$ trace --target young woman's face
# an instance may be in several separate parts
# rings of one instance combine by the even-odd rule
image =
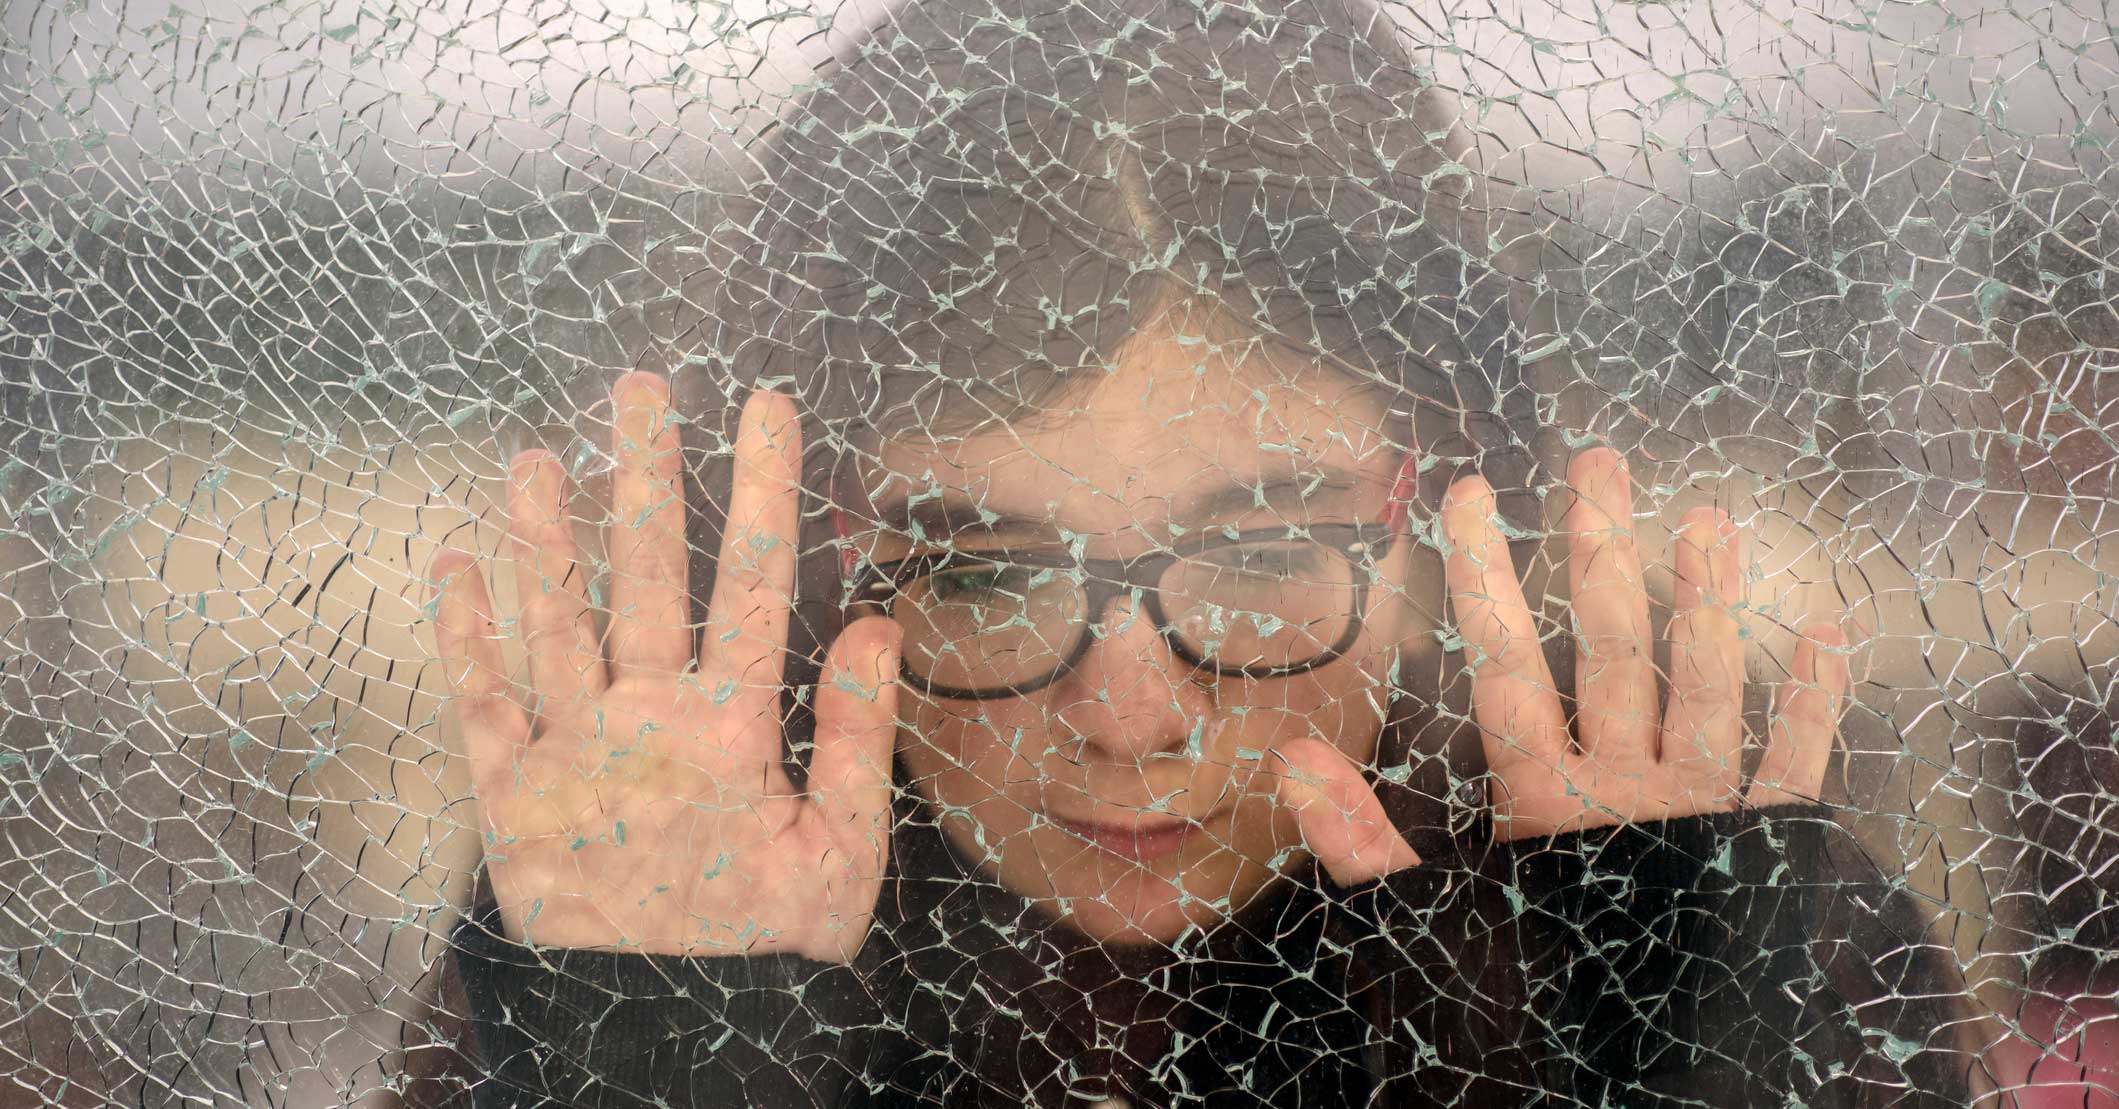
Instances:
[[[1185,662],[1124,592],[1099,615],[1086,653],[1075,668],[1034,692],[997,699],[952,699],[906,691],[900,753],[955,846],[1013,889],[1106,943],[1164,940],[1240,908],[1302,855],[1293,814],[1276,809],[1273,776],[1260,768],[1276,745],[1297,737],[1322,736],[1358,760],[1371,757],[1384,720],[1393,652],[1413,624],[1403,590],[1412,542],[1400,537],[1368,583],[1360,635],[1341,657],[1305,672],[1265,678],[1223,675]],[[1256,350],[1239,358],[1145,333],[1126,346],[1115,373],[1065,400],[1055,416],[941,441],[898,438],[885,446],[867,484],[882,509],[912,494],[923,504],[946,500],[950,521],[977,525],[945,536],[927,525],[923,543],[889,533],[872,536],[871,557],[881,563],[938,550],[1025,549],[1066,553],[1078,536],[1083,558],[1125,558],[1210,530],[1384,521],[1403,452],[1384,439],[1386,412],[1335,371],[1270,364]]]

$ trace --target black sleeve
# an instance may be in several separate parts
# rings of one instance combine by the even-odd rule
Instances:
[[[1465,1087],[1592,1105],[1963,1105],[1965,1057],[1954,1049],[1966,1008],[1962,980],[1902,884],[1888,879],[1823,806],[1794,805],[1685,818],[1502,843],[1467,836],[1452,858],[1413,868],[1338,894],[1372,933],[1356,952],[1357,977],[1383,1040],[1399,1040],[1398,1066],[1430,1071],[1419,1083],[1435,1094],[1436,1073]]]
[[[467,995],[481,1078],[473,1099],[480,1109],[543,1107],[760,1107],[860,1105],[865,1098],[855,1074],[880,1014],[853,967],[792,956],[689,958],[527,946],[506,939],[482,874],[478,902],[453,933],[453,953]]]

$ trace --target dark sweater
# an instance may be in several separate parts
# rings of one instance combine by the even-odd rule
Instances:
[[[503,939],[487,888],[454,937],[482,1062],[479,1106],[1069,1105],[1117,1094],[1136,1104],[1293,1105],[1965,1105],[1964,1058],[1953,1051],[1964,986],[1897,877],[1882,873],[1823,807],[1786,806],[1496,844],[1482,826],[1451,843],[1422,844],[1424,864],[1349,890],[1302,872],[1228,924],[1170,947],[1101,948],[1041,914],[955,856],[937,829],[907,810],[872,934],[851,966],[778,955],[694,959],[527,947]]]

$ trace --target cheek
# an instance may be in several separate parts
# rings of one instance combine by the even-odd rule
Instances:
[[[1041,778],[1038,759],[1044,733],[1020,718],[1022,705],[996,702],[957,708],[919,700],[909,713],[911,726],[901,732],[900,750],[922,797],[946,807],[969,809],[976,820],[993,832],[1029,824],[1029,814],[1036,809]]]
[[[1376,652],[1351,653],[1328,667],[1270,682],[1252,683],[1240,705],[1230,707],[1239,748],[1261,751],[1295,739],[1316,738],[1332,744],[1353,759],[1364,759],[1372,755],[1384,720],[1389,691],[1385,680],[1390,660]]]

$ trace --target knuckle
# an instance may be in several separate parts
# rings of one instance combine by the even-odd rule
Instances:
[[[1577,530],[1575,550],[1587,565],[1616,568],[1618,561],[1638,556],[1638,539],[1631,528],[1623,524],[1614,524],[1600,519],[1585,522]]]
[[[538,629],[547,629],[569,623],[584,607],[580,599],[568,593],[556,590],[547,589],[529,595],[522,600],[522,622]]]
[[[623,571],[618,576],[619,580],[635,587],[664,584],[680,580],[688,568],[688,555],[681,543],[646,542],[639,545],[629,552]]]
[[[1702,588],[1697,605],[1681,611],[1672,621],[1673,634],[1681,631],[1697,638],[1734,635],[1741,629],[1741,623],[1727,602],[1712,589]]]
[[[1741,709],[1742,696],[1732,687],[1717,683],[1705,683],[1699,685],[1683,687],[1679,693],[1679,699],[1697,717],[1704,719],[1714,719]]]
[[[1542,659],[1542,646],[1534,637],[1516,634],[1500,626],[1480,629],[1486,633],[1483,638],[1484,653],[1491,664],[1503,670],[1512,671],[1527,669],[1533,661]]]
[[[770,577],[766,568],[755,555],[747,553],[749,544],[741,544],[732,552],[724,552],[724,556],[715,569],[716,574],[738,590],[747,593],[755,593],[768,587]]]
[[[1673,654],[1673,682],[1689,691],[1713,692],[1733,699],[1739,696],[1744,680],[1744,674],[1740,666],[1716,652],[1690,652],[1680,651]]]
[[[1833,706],[1829,706],[1816,699],[1802,699],[1790,705],[1782,714],[1789,723],[1800,726],[1806,726],[1810,731],[1827,733],[1837,725],[1839,714]]]
[[[572,558],[574,551],[574,538],[571,526],[565,519],[547,517],[518,520],[510,517],[511,530],[520,544],[539,555],[548,558]]]
[[[1638,637],[1630,634],[1617,633],[1604,635],[1583,635],[1580,639],[1584,652],[1592,658],[1601,666],[1631,667],[1645,665],[1649,658],[1646,644]]]

